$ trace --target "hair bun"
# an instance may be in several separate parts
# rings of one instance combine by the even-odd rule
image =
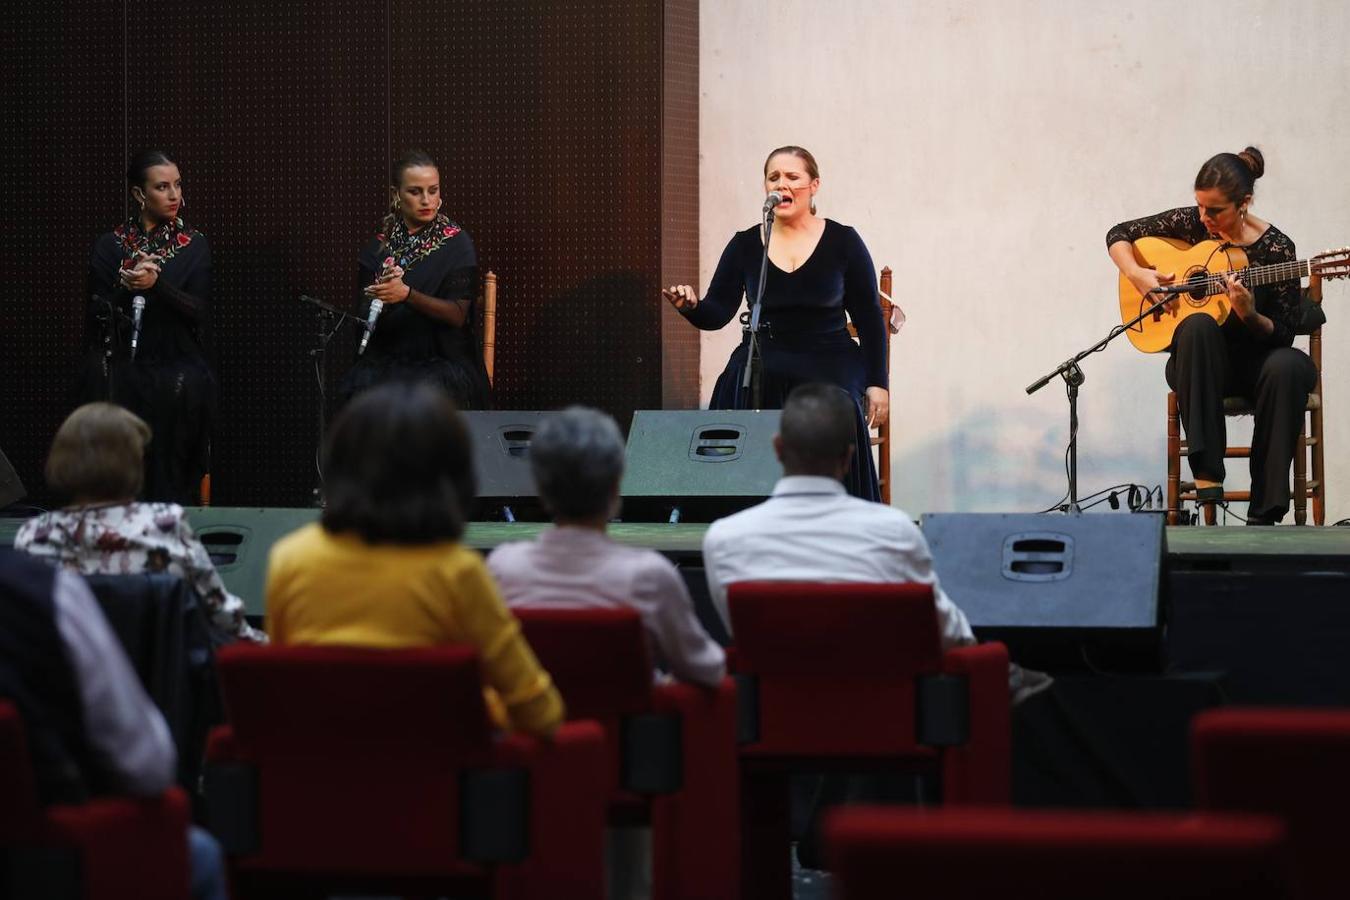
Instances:
[[[1257,179],[1263,176],[1265,165],[1263,155],[1259,149],[1249,145],[1246,149],[1237,155],[1247,166],[1251,170],[1253,179]]]

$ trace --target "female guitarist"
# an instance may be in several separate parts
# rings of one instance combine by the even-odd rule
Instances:
[[[1170,349],[1165,378],[1176,392],[1187,438],[1189,462],[1200,500],[1222,500],[1226,435],[1222,398],[1226,395],[1243,395],[1251,402],[1256,414],[1250,460],[1251,487],[1248,524],[1273,525],[1282,519],[1290,505],[1289,473],[1308,393],[1315,387],[1316,371],[1309,358],[1291,345],[1298,320],[1301,294],[1297,279],[1250,288],[1237,276],[1221,275],[1232,313],[1221,325],[1208,315],[1189,315],[1177,326]],[[1265,171],[1261,151],[1249,146],[1241,154],[1219,153],[1200,168],[1194,183],[1196,204],[1113,226],[1105,236],[1110,256],[1125,277],[1143,294],[1173,282],[1177,273],[1153,270],[1137,260],[1132,242],[1147,236],[1173,238],[1193,243],[1213,239],[1241,250],[1252,266],[1296,261],[1294,242],[1273,225],[1250,214],[1254,183]]]

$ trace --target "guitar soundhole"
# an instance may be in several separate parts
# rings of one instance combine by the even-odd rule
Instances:
[[[1190,290],[1185,296],[1187,304],[1197,308],[1206,305],[1210,280],[1210,273],[1202,270],[1191,273],[1187,280]]]

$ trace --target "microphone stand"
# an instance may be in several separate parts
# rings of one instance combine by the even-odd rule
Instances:
[[[763,408],[762,369],[763,365],[762,352],[759,342],[760,319],[767,272],[769,242],[775,217],[774,207],[770,206],[764,210],[764,244],[756,295],[750,311],[750,319],[747,328],[750,338],[746,367],[743,377],[740,392],[740,408],[758,410]]]
[[[316,344],[307,354],[314,362],[315,373],[319,391],[319,401],[317,405],[317,437],[315,455],[316,468],[319,478],[319,485],[313,491],[314,504],[321,507],[323,503],[322,491],[323,475],[321,457],[323,443],[326,432],[326,397],[324,388],[326,372],[326,347],[345,321],[349,320],[364,326],[364,321],[358,317],[316,298],[301,293],[298,299],[316,307]]]
[[[1031,384],[1025,390],[1028,395],[1035,393],[1056,376],[1062,377],[1067,386],[1070,416],[1070,430],[1067,454],[1068,500],[1058,508],[1062,513],[1078,515],[1082,512],[1078,502],[1077,483],[1077,438],[1078,424],[1077,403],[1079,388],[1085,381],[1085,375],[1078,364],[1090,354],[1101,351],[1112,341],[1148,317],[1160,311],[1171,298],[1171,294],[1155,289],[1144,296],[1146,300],[1151,296],[1157,295],[1161,298],[1153,301],[1140,314],[1130,321],[1114,327],[1105,338],[1080,352]]]
[[[115,367],[114,360],[119,320],[124,323],[129,322],[128,318],[118,310],[110,298],[95,294],[92,298],[95,319],[102,323],[102,347],[99,353],[104,395],[106,401],[115,403]]]

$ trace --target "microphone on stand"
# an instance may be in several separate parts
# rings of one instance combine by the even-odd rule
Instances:
[[[1187,282],[1178,284],[1166,285],[1160,285],[1150,290],[1149,294],[1157,294],[1170,295],[1190,293],[1198,287]]]
[[[146,303],[145,296],[135,295],[132,301],[132,330],[130,353],[131,359],[135,359],[142,325],[142,318]]]
[[[383,302],[377,299],[372,299],[366,323],[366,330],[362,337],[358,351],[358,356],[364,353],[370,338],[376,328],[376,324],[383,307]]]
[[[766,196],[763,208],[764,212],[769,212],[781,204],[784,198],[782,193],[778,191],[773,191]]]

